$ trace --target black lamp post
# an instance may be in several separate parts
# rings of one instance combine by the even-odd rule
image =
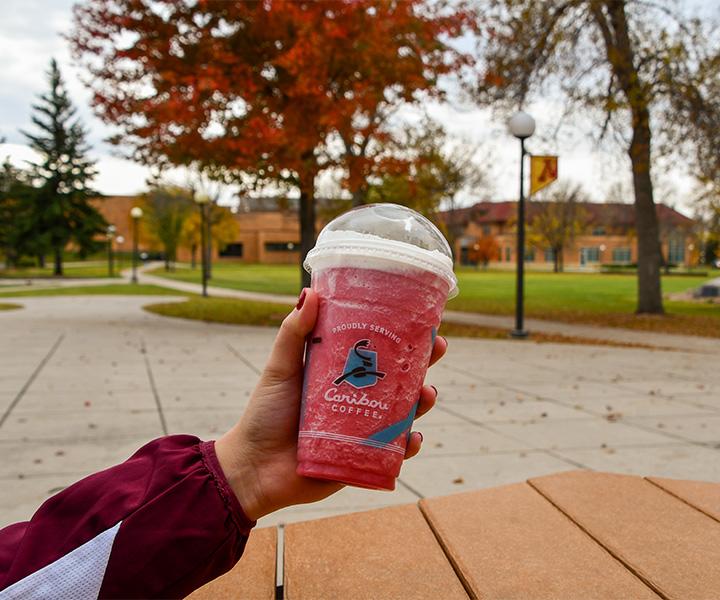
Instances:
[[[130,214],[133,224],[132,237],[132,273],[131,282],[137,285],[138,281],[137,274],[138,252],[138,238],[139,220],[143,217],[143,212],[142,208],[136,206],[131,209]]]
[[[106,232],[107,245],[108,257],[108,276],[112,278],[114,273],[113,262],[113,244],[114,234],[117,228],[113,225],[108,225]]]
[[[207,207],[210,200],[206,195],[195,195],[195,201],[200,209],[201,219],[201,244],[202,274],[202,296],[207,298],[208,294],[207,292],[208,270],[209,262],[210,258],[207,246]]]
[[[516,316],[515,327],[511,332],[511,337],[521,339],[527,338],[528,333],[524,328],[524,271],[525,249],[525,205],[524,182],[524,164],[527,153],[525,149],[525,140],[534,134],[535,126],[535,120],[529,115],[521,111],[513,115],[507,124],[511,134],[520,140],[521,153],[520,160],[520,186],[518,210],[516,273]]]

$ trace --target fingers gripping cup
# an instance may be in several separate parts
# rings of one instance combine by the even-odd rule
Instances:
[[[312,288],[318,293],[320,300],[317,324],[308,340],[298,446],[298,473],[305,476],[336,481],[361,487],[392,490],[399,473],[441,315],[447,299],[458,292],[449,245],[438,229],[425,217],[405,207],[392,204],[375,204],[354,209],[333,220],[320,233],[315,248],[308,253],[304,266],[312,275]]]

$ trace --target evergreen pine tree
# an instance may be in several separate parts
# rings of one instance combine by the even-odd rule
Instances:
[[[76,112],[67,93],[56,61],[52,58],[48,75],[50,90],[39,97],[39,102],[32,106],[34,113],[31,119],[39,132],[35,134],[23,132],[30,146],[43,157],[40,164],[33,164],[33,178],[36,189],[32,204],[30,226],[36,247],[54,252],[54,275],[63,275],[62,264],[63,252],[68,243],[73,242],[83,255],[98,247],[95,237],[105,231],[106,223],[99,211],[89,203],[90,197],[98,195],[89,186],[96,173],[95,164],[87,155],[89,147],[86,141],[86,131],[75,116]]]
[[[28,221],[28,211],[32,194],[32,188],[27,182],[26,173],[11,164],[8,156],[0,168],[0,250],[5,260],[6,266],[17,265],[21,256],[26,253],[28,248],[25,244],[29,237],[25,235]]]

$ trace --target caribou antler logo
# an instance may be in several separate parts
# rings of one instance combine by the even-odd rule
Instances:
[[[383,379],[387,373],[379,371],[377,365],[377,352],[368,349],[370,342],[367,338],[356,342],[354,346],[349,350],[343,374],[336,378],[333,383],[336,385],[346,382],[354,387],[358,389],[372,386],[376,384],[379,379]]]

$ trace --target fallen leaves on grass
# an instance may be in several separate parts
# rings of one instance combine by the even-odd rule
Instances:
[[[575,311],[565,311],[539,312],[529,311],[528,316],[542,319],[560,321],[568,323],[578,323],[609,327],[647,331],[651,332],[701,336],[706,337],[720,337],[720,317],[713,315],[665,314],[661,315],[640,315],[632,313],[594,313]]]
[[[655,346],[636,343],[622,342],[599,339],[538,332],[530,332],[529,341],[540,343],[551,343],[593,345],[616,347],[651,349],[662,349]],[[509,330],[502,328],[445,322],[440,325],[439,333],[444,336],[448,336],[504,340],[509,338]],[[575,385],[575,390],[580,386]]]

